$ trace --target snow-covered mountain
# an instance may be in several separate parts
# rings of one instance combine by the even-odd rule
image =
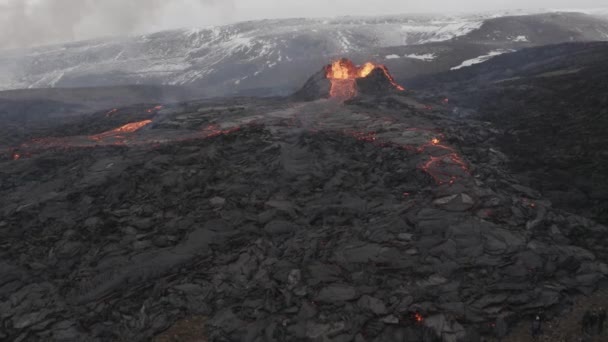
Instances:
[[[438,72],[459,65],[466,60],[489,53],[483,49],[472,49],[470,53],[447,62],[445,54],[451,54],[450,49],[438,48],[441,44],[457,41],[467,44],[479,44],[485,34],[484,27],[492,26],[492,36],[504,26],[502,36],[508,37],[507,42],[525,46],[534,44],[529,35],[546,43],[548,33],[542,29],[554,30],[551,20],[540,16],[513,24],[502,15],[488,14],[441,16],[431,15],[376,17],[345,17],[333,19],[291,19],[254,21],[216,27],[175,30],[124,38],[108,38],[28,49],[0,52],[0,89],[40,88],[47,87],[77,87],[140,84],[186,85],[200,88],[203,96],[211,96],[250,91],[269,94],[291,91],[301,85],[307,77],[332,58],[346,56],[358,61],[366,59],[394,59],[391,64],[397,66],[405,59],[429,65],[440,65]],[[570,40],[587,40],[608,39],[608,23],[599,19],[581,15],[562,15],[568,18],[566,30]],[[505,39],[487,39],[480,44],[493,45],[491,51],[506,48],[501,42]],[[564,41],[562,31],[550,35],[559,37],[554,42]],[[396,70],[396,76],[405,77],[409,74]],[[502,19],[497,25],[489,24]],[[415,51],[407,53],[409,47]]]

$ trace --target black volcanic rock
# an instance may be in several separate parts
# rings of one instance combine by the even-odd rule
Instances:
[[[387,75],[385,71],[382,67],[376,67],[368,76],[363,78],[359,78],[356,80],[357,90],[359,94],[372,95],[376,95],[387,94],[396,90],[395,86]]]
[[[293,94],[294,99],[304,101],[311,101],[316,100],[322,98],[326,98],[330,97],[331,82],[326,76],[326,68],[323,69],[310,77],[300,90]]]
[[[608,109],[608,70],[605,63],[608,58],[608,43],[602,42],[571,43],[532,48],[496,57],[486,62],[459,70],[411,80],[411,87],[431,98],[448,97],[455,116],[465,115],[493,123],[496,132],[491,146],[508,158],[504,160],[524,183],[535,190],[515,187],[528,198],[538,197],[538,190],[557,207],[608,223]],[[477,145],[475,139],[468,140],[471,147]]]
[[[497,150],[485,147],[496,139],[490,124],[475,120],[457,120],[439,103],[431,109],[410,96],[389,92],[380,97],[367,96],[344,105],[338,101],[295,102],[290,99],[237,99],[183,103],[163,109],[149,129],[126,133],[118,146],[101,140],[83,147],[81,137],[64,137],[61,148],[39,148],[18,160],[0,159],[0,338],[7,340],[113,340],[148,341],[185,317],[208,316],[200,341],[308,340],[361,341],[473,341],[474,336],[492,334],[487,328],[500,317],[512,323],[543,309],[548,317],[560,313],[575,294],[593,292],[608,273],[604,243],[608,228],[579,216],[553,208],[546,199],[514,179]],[[98,117],[92,124],[106,127],[116,119]],[[385,85],[382,75],[376,74],[369,80],[373,91],[376,80]]]

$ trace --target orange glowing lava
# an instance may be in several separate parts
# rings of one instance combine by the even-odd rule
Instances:
[[[146,120],[127,124],[110,131],[105,132],[89,137],[94,140],[101,140],[105,138],[116,136],[126,133],[131,133],[135,132],[148,125],[153,122],[150,120]]]
[[[424,321],[424,317],[419,313],[417,311],[414,315],[414,320],[419,324],[423,322]]]
[[[376,67],[373,63],[369,62],[366,62],[358,71],[358,77],[360,78],[367,77]]]
[[[389,72],[386,66],[382,65],[378,65],[377,67],[381,69],[394,87],[398,90],[400,91],[404,91],[406,89],[397,83],[396,82],[393,77]]]
[[[377,65],[371,62],[367,62],[361,66],[355,66],[353,62],[345,58],[333,62],[326,67],[326,78],[330,80],[331,84],[330,95],[333,98],[339,98],[346,99],[354,97],[357,93],[356,78],[364,78],[370,75],[372,71],[378,68],[383,71],[387,78],[396,89],[402,91],[405,89],[396,83],[384,65]]]
[[[152,122],[151,120],[143,120],[145,121],[136,122],[127,124],[118,128],[108,132],[109,133],[131,133],[136,131],[144,127]]]
[[[14,160],[19,160],[21,157],[22,156],[18,153],[13,153],[12,158]]]
[[[453,147],[441,144],[440,138],[433,138],[427,143],[417,148],[418,153],[430,153],[429,157],[430,159],[420,166],[421,169],[433,177],[437,184],[453,184],[460,178],[470,173],[466,163]]]

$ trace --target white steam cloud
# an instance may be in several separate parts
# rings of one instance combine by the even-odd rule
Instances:
[[[199,26],[218,24],[228,20],[234,3],[226,0],[142,0],[0,0],[0,49],[17,48],[111,35],[122,35],[165,28],[169,26],[177,26],[195,23]],[[167,22],[168,18],[175,22]]]

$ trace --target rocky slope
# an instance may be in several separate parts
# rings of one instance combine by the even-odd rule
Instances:
[[[411,85],[431,98],[439,96],[449,97],[455,117],[465,115],[494,123],[499,130],[493,146],[509,155],[511,167],[522,181],[541,191],[557,206],[608,223],[608,165],[606,161],[608,141],[605,133],[608,126],[607,101],[605,95],[608,89],[605,61],[608,56],[608,43],[565,44],[528,49],[495,58],[485,63],[456,71],[412,80]]]
[[[124,108],[111,115],[99,113],[84,131],[78,121],[53,129],[55,137],[23,142],[0,162],[0,339],[25,341],[146,340],[164,331],[180,318],[207,316],[204,338],[213,341],[480,341],[482,336],[497,336],[496,321],[514,323],[542,309],[548,318],[560,313],[576,294],[593,292],[608,274],[605,226],[551,206],[543,196],[511,176],[504,153],[487,147],[497,136],[491,123],[454,118],[446,104],[421,102],[406,91],[371,96],[364,93],[344,103],[328,99],[300,102],[289,99],[235,99],[175,104],[147,113]]]
[[[349,57],[359,63],[366,62],[372,55],[375,62],[386,64],[400,81],[421,74],[448,70],[465,62],[493,52],[504,52],[529,46],[569,41],[606,40],[608,36],[608,23],[604,19],[573,13],[555,13],[526,16],[505,16],[513,13],[446,16],[403,16],[360,18],[271,20],[242,23],[220,27],[170,31],[122,39],[112,38],[37,48],[23,51],[3,51],[0,55],[0,89],[55,87],[81,87],[143,84],[148,85],[184,85],[197,87],[206,96],[222,96],[232,94],[255,95],[286,95],[298,89],[313,72],[330,59],[340,57]]]

